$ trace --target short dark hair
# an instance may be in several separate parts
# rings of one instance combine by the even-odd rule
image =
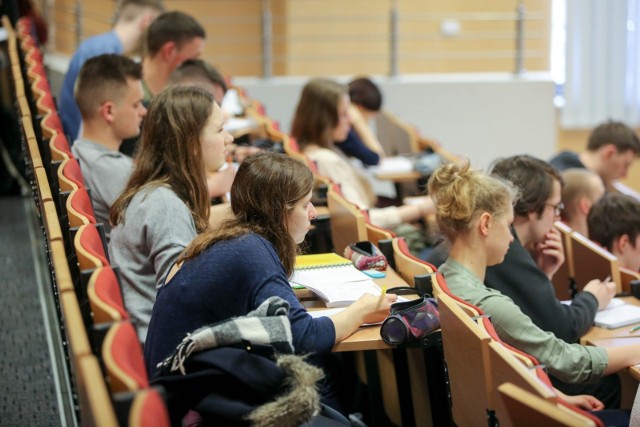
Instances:
[[[74,95],[83,119],[90,118],[105,101],[118,99],[123,93],[128,84],[127,79],[142,80],[142,68],[140,64],[125,56],[114,54],[104,54],[89,59],[83,65],[79,73],[74,90]]]
[[[640,155],[640,141],[638,137],[630,127],[623,123],[610,120],[597,126],[592,132],[589,138],[587,148],[590,151],[595,151],[605,145],[612,144],[616,147],[618,152],[624,152],[631,149],[636,155]]]
[[[185,13],[177,11],[173,11],[164,13],[154,20],[147,30],[145,51],[145,55],[154,56],[157,54],[165,43],[172,41],[179,46],[195,38],[206,38],[206,33],[203,27],[191,16]]]
[[[150,10],[154,10],[160,13],[164,13],[164,7],[161,0],[119,0],[117,6],[114,20],[126,22],[131,21],[135,19],[142,14]]]
[[[632,246],[635,247],[635,242],[636,238],[640,232],[640,202],[630,196],[617,193],[608,193],[592,206],[587,218],[589,234],[589,238],[611,251],[615,240],[624,235],[628,235]]]
[[[533,211],[539,215],[543,212],[546,203],[552,192],[553,184],[554,180],[558,181],[562,187],[564,181],[560,173],[550,164],[542,160],[529,155],[518,155],[498,160],[493,165],[491,169],[491,174],[509,181],[515,185],[520,191],[520,196],[514,206],[514,214],[520,216],[524,216]]]
[[[205,82],[219,85],[223,90],[226,93],[228,89],[226,79],[215,67],[200,59],[189,59],[182,63],[172,74],[169,81],[174,84],[186,81]]]
[[[378,111],[381,109],[383,100],[381,92],[376,84],[368,78],[364,77],[360,77],[351,81],[348,86],[349,95],[352,103],[361,106],[370,111]]]

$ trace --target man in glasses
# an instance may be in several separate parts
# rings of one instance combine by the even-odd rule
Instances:
[[[606,307],[615,293],[615,284],[611,282],[604,283],[596,279],[588,283],[582,292],[578,293],[570,305],[562,304],[556,297],[551,279],[565,260],[561,234],[554,226],[564,207],[561,198],[561,192],[564,181],[559,172],[547,162],[528,155],[519,155],[499,160],[492,166],[492,175],[508,180],[521,190],[514,206],[514,220],[512,226],[514,238],[502,264],[488,267],[484,283],[510,297],[537,326],[570,343],[576,343],[592,324],[598,308]],[[617,376],[606,377],[596,384],[582,385],[565,384],[552,377],[554,386],[567,394],[593,394],[609,408],[618,407],[620,402],[619,380]]]

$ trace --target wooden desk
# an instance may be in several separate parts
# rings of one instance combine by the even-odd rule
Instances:
[[[424,352],[423,348],[398,349],[385,343],[381,338],[379,324],[361,327],[346,339],[335,345],[333,352],[357,352],[355,356],[360,362],[359,375],[368,386],[372,408],[372,415],[375,419],[373,425],[385,425],[385,418],[394,425],[412,425],[429,426],[438,425],[437,417],[434,411],[442,411],[442,408],[432,408],[430,394],[440,392],[440,390],[432,391],[429,385]],[[323,303],[309,289],[295,289],[296,294],[305,307],[311,310],[324,307]],[[389,288],[408,285],[390,266],[386,271],[386,277],[372,280],[380,287],[385,286]]]
[[[640,326],[640,322],[615,329],[609,329],[593,326],[581,339],[581,344],[586,345],[591,345],[608,348],[633,344],[640,344],[640,330],[630,333],[635,326]],[[640,382],[640,365],[629,366],[627,371],[633,379]],[[640,305],[640,300],[634,297],[621,297],[627,304]]]

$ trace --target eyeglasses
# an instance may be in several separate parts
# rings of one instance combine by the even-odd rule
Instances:
[[[546,206],[550,206],[554,209],[554,213],[556,216],[560,216],[562,211],[565,207],[563,203],[561,202],[557,203],[559,204],[554,205],[549,203],[545,203]]]

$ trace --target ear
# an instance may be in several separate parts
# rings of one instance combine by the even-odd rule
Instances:
[[[631,247],[631,243],[627,234],[623,234],[623,235],[618,237],[614,242],[613,246],[617,249],[618,253],[623,254],[627,252]]]
[[[586,216],[589,212],[591,208],[592,204],[591,200],[587,197],[585,196],[581,196],[578,203],[578,208],[580,212],[581,213]]]
[[[106,101],[101,105],[100,110],[100,115],[109,126],[114,120],[115,118],[115,104],[111,101]]]
[[[177,51],[177,46],[175,42],[171,41],[169,41],[162,46],[160,51],[162,55],[162,58],[167,61],[171,61],[175,55]]]
[[[601,149],[601,158],[604,160],[609,160],[613,155],[617,153],[617,149],[615,145],[613,144],[605,144]]]
[[[491,224],[492,217],[490,213],[485,212],[480,215],[478,224],[479,230],[482,236],[487,237],[488,235]]]

